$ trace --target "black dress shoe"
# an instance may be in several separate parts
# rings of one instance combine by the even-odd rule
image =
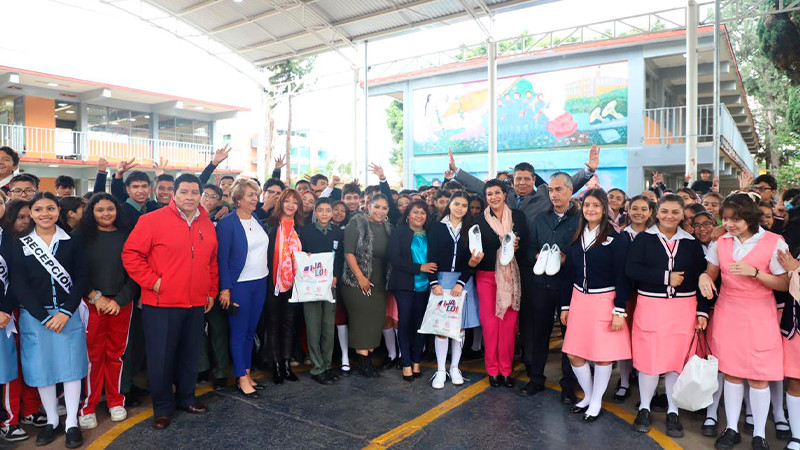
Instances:
[[[520,389],[520,394],[523,396],[531,396],[536,394],[544,390],[546,388],[542,385],[534,382],[530,382]]]
[[[403,375],[403,380],[407,382],[413,382],[415,378],[412,373],[412,375]]]
[[[421,371],[419,372],[412,372],[414,378],[420,378],[421,376]]]
[[[718,437],[718,423],[716,419],[710,418],[706,418],[705,421],[709,420],[713,420],[714,423],[711,425],[707,425],[704,423],[701,427],[701,435],[708,437]]]
[[[768,443],[765,438],[761,437],[754,437],[752,440],[752,449],[755,450],[769,450],[769,447]]]
[[[332,369],[328,369],[325,373],[327,374],[327,377],[334,381],[338,381],[340,377],[339,376],[337,372],[339,372]]]
[[[52,424],[48,424],[40,431],[37,437],[36,442],[36,446],[45,446],[53,442],[60,434],[64,432],[63,428],[59,425],[54,428]]]
[[[167,415],[159,415],[161,416],[156,416],[153,421],[153,428],[158,429],[163,429],[167,428],[170,424],[170,417]]]
[[[586,406],[580,407],[576,405],[570,408],[570,413],[576,414],[580,414],[585,413],[588,409],[588,405]]]
[[[789,440],[792,436],[791,430],[788,423],[784,421],[780,421],[775,423],[775,430],[777,438],[784,441]],[[784,429],[786,430],[777,429],[778,425],[782,425],[788,429]]]
[[[489,378],[489,382],[491,387],[498,387],[502,384],[501,383],[498,376],[490,376]]]
[[[281,366],[280,362],[274,360],[272,370],[272,377],[274,384],[282,384],[284,379],[283,370]]]
[[[294,374],[292,370],[290,361],[288,360],[284,360],[283,369],[283,375],[286,380],[293,382],[295,382],[299,381],[299,378]]]
[[[599,414],[594,416],[586,414],[585,414],[583,418],[583,422],[586,423],[590,423],[596,421],[599,417],[600,413],[597,413]]]
[[[640,433],[648,433],[651,427],[650,412],[648,409],[639,409],[637,416],[632,426],[634,430]]]
[[[561,397],[560,395],[560,400],[562,404],[572,405],[577,402],[577,398],[574,390],[562,388]]]
[[[266,389],[266,386],[262,384],[257,382],[253,387],[255,390],[260,391]]]
[[[715,442],[715,448],[721,450],[729,450],[733,448],[737,444],[741,443],[741,434],[729,428],[726,428],[723,434],[719,436]]]
[[[83,444],[83,439],[81,431],[79,427],[70,427],[66,432],[66,436],[65,447],[69,449],[73,449],[81,447]]]
[[[612,398],[612,400],[616,403],[624,403],[626,399],[630,397],[632,393],[630,387],[626,387],[618,386]],[[624,393],[620,396],[617,392],[621,389],[623,389]]]
[[[244,392],[244,390],[240,387],[242,386],[237,386],[237,388],[241,395],[245,397],[245,398],[252,399],[259,398],[259,396],[258,392],[254,390],[253,392],[249,393]]]
[[[506,387],[513,388],[515,385],[513,379],[512,380],[510,376],[501,376],[501,382],[504,387]]]
[[[334,383],[334,381],[327,376],[325,371],[324,373],[313,375],[311,376],[312,380],[313,380],[320,384],[325,385],[330,385]]]
[[[383,370],[388,370],[393,368],[397,366],[399,362],[399,358],[398,357],[392,358],[387,357],[384,362],[382,366]]]
[[[678,414],[674,413],[668,413],[666,419],[666,434],[671,437],[677,437],[679,438],[684,437],[684,431],[681,423],[680,422]]]
[[[209,411],[207,407],[201,404],[197,403],[194,404],[183,408],[182,409],[182,410],[190,414],[205,414]]]
[[[139,406],[141,403],[138,398],[128,393],[125,397],[124,406],[127,408],[133,408]]]

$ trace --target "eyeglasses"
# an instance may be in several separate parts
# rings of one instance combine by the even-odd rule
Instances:
[[[757,186],[753,185],[755,186],[751,186],[751,189],[755,191],[762,192],[763,192],[770,190],[774,190],[770,187],[761,186]]]
[[[19,189],[21,188],[14,188],[16,189],[11,189],[9,192],[15,195],[19,195],[23,193],[24,193],[28,195],[32,195],[37,193],[37,190],[33,188]]]
[[[210,194],[204,193],[203,192],[202,197],[207,198],[213,200],[219,199],[219,196],[215,194]]]
[[[702,229],[710,229],[714,228],[715,224],[714,223],[710,221],[705,221],[707,222],[700,223],[696,223],[693,225],[693,229],[697,230]]]

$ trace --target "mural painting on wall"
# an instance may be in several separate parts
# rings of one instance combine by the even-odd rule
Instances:
[[[498,150],[518,150],[591,146],[592,142],[601,145],[625,145],[627,141],[628,64],[623,62],[541,73],[523,75],[498,79],[497,115],[498,119]],[[414,155],[443,154],[451,147],[455,153],[487,152],[488,120],[488,89],[486,81],[474,82],[414,90]]]

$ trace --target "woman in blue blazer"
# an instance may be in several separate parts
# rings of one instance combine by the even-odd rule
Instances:
[[[234,374],[237,378],[239,391],[246,397],[251,398],[259,396],[256,391],[264,388],[253,380],[250,374],[254,341],[254,334],[266,300],[268,286],[267,279],[269,272],[268,235],[253,213],[257,207],[260,190],[257,182],[247,179],[239,179],[232,188],[231,196],[237,208],[218,222],[217,228],[220,289],[219,303],[225,308],[229,304],[230,345],[234,368]]]

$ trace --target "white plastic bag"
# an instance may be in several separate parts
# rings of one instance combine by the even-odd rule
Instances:
[[[296,268],[295,278],[291,296],[289,303],[321,301],[335,302],[331,285],[332,285],[334,274],[334,252],[317,253],[309,255],[304,252],[294,252]]]
[[[708,355],[706,359],[702,358],[697,355],[693,355],[686,364],[682,372],[679,376],[673,389],[673,401],[677,407],[690,411],[695,411],[703,409],[712,404],[713,400],[713,394],[720,388],[718,385],[718,360],[712,355]]]
[[[445,336],[460,342],[461,338],[461,330],[463,310],[463,305],[466,294],[465,290],[457,297],[450,295],[449,290],[445,290],[445,295],[435,295],[431,293],[429,299],[421,326],[418,332],[424,334],[431,334]]]

